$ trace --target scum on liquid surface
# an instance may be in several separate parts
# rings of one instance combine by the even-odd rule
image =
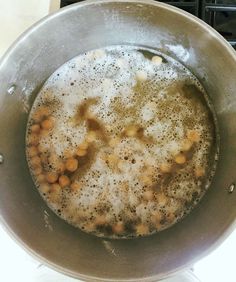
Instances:
[[[32,175],[39,192],[55,213],[71,224],[95,235],[116,238],[124,238],[149,235],[169,227],[183,218],[197,203],[207,190],[214,172],[217,152],[216,133],[214,119],[206,94],[198,81],[184,66],[167,56],[152,50],[129,46],[114,46],[88,52],[72,59],[57,70],[46,82],[36,98],[29,117],[26,138],[26,153]]]

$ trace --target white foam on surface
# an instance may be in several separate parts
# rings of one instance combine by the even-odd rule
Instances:
[[[162,212],[163,216],[170,213],[175,214],[175,218],[170,221],[166,220],[160,230],[168,227],[181,218],[186,209],[182,200],[191,200],[194,192],[200,191],[194,176],[194,167],[197,163],[207,170],[208,166],[209,151],[212,145],[212,137],[206,114],[203,108],[194,109],[192,100],[183,96],[177,89],[173,91],[173,84],[188,81],[199,88],[199,83],[193,75],[179,63],[161,53],[167,62],[157,66],[150,60],[144,57],[140,49],[132,46],[115,46],[88,52],[73,59],[57,70],[48,80],[39,93],[31,112],[31,118],[39,105],[54,101],[60,106],[54,106],[52,114],[55,120],[55,126],[51,133],[40,140],[40,145],[62,157],[65,151],[69,150],[73,153],[81,142],[85,139],[87,132],[85,122],[75,124],[74,119],[79,105],[87,99],[96,98],[98,103],[90,107],[89,112],[105,125],[110,139],[120,135],[130,125],[137,125],[144,129],[144,136],[155,141],[148,143],[135,138],[125,138],[113,148],[103,144],[100,139],[94,142],[97,147],[97,155],[90,167],[78,180],[82,184],[81,191],[72,193],[69,188],[63,190],[63,202],[51,203],[47,196],[42,195],[57,214],[60,208],[60,216],[74,225],[88,231],[86,226],[102,213],[106,216],[107,226],[111,226],[120,220],[125,223],[129,217],[133,219],[133,231],[124,236],[135,236],[135,224],[142,222],[149,226],[150,234],[157,230],[150,221],[152,212],[156,210]],[[187,164],[166,187],[162,179],[157,179],[161,164],[169,162],[173,163],[174,156],[181,152],[181,145],[187,130],[197,130],[203,138],[201,143],[197,145],[192,157]],[[156,199],[146,201],[143,197],[143,193],[151,189],[139,179],[146,173],[146,166],[153,167],[154,173],[151,177],[153,184],[159,185],[155,195],[164,190],[170,198],[163,209]],[[117,159],[114,163],[115,168],[104,161],[104,156],[114,155]],[[117,236],[113,234],[108,235],[103,230],[93,230],[98,236]],[[185,125],[188,118],[192,121]],[[97,211],[100,205],[102,211]],[[203,193],[199,192],[199,199]],[[139,77],[137,82],[137,72]]]

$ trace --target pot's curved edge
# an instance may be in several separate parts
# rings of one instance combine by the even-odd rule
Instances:
[[[181,9],[162,2],[157,2],[153,0],[121,0],[117,1],[109,0],[85,0],[87,1],[72,4],[50,14],[44,17],[35,23],[27,29],[17,38],[0,58],[0,68],[8,58],[17,46],[17,45],[42,25],[48,21],[63,14],[75,9],[84,7],[90,5],[98,5],[106,3],[122,2],[142,4],[147,5],[147,4],[166,8],[174,12],[184,16],[190,20],[195,22],[207,31],[211,33],[220,43],[224,45],[235,59],[236,62],[236,52],[233,48],[225,39],[225,38],[209,25],[200,19],[193,15]]]
[[[106,3],[122,2],[129,3],[133,3],[163,7],[168,9],[187,18],[187,19],[196,23],[207,32],[214,36],[222,46],[227,49],[229,53],[236,62],[236,53],[232,46],[215,30],[210,26],[201,20],[187,12],[184,11],[178,8],[164,3],[151,0],[121,0],[117,1],[109,0],[88,0],[81,3],[76,3],[63,8],[43,18],[34,24],[19,36],[12,44],[1,58],[0,61],[0,69],[8,59],[20,43],[21,42],[41,26],[52,19],[70,11],[90,5],[100,5]],[[80,274],[80,275],[74,272],[66,270],[62,267],[46,259],[37,253],[26,244],[21,238],[16,235],[1,215],[0,216],[0,222],[4,229],[14,241],[37,260],[56,271],[68,276],[86,281],[95,281],[99,282],[104,281],[117,282],[128,281],[132,282],[147,281],[156,281],[159,279],[164,279],[191,266],[198,261],[212,252],[229,236],[236,226],[236,217],[233,222],[229,224],[227,228],[219,234],[218,239],[209,246],[206,250],[184,265],[167,273],[160,273],[154,276],[138,279],[124,279],[120,280],[94,277]]]
[[[22,41],[46,22],[52,19],[70,11],[75,9],[84,7],[90,5],[98,5],[106,3],[122,2],[142,4],[147,5],[147,4],[157,6],[164,7],[172,11],[184,16],[190,20],[194,21],[206,30],[210,31],[213,36],[222,44],[224,45],[235,59],[236,61],[236,52],[233,48],[225,39],[225,38],[209,25],[195,16],[181,9],[162,2],[157,2],[153,0],[121,0],[117,1],[109,0],[85,0],[87,1],[72,4],[50,14],[44,17],[35,23],[27,29],[17,38],[0,58],[0,70],[1,67],[11,54],[20,42]]]
[[[124,279],[120,280],[114,279],[100,278],[86,275],[78,274],[72,271],[69,271],[62,267],[46,259],[37,253],[24,242],[21,238],[16,235],[0,215],[0,221],[1,225],[6,232],[14,241],[30,255],[39,262],[52,269],[64,275],[77,279],[82,279],[83,281],[96,282],[143,282],[160,281],[172,276],[184,270],[192,267],[196,262],[210,254],[226,240],[236,227],[236,220],[226,229],[222,232],[218,238],[210,247],[190,261],[184,265],[178,268],[174,269],[170,272],[166,273],[160,273],[154,276],[147,277],[138,279],[137,278],[133,279]]]

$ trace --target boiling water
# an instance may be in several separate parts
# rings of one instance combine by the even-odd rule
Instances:
[[[49,206],[61,217],[71,224],[95,235],[116,238],[122,238],[148,235],[169,227],[178,221],[194,207],[208,188],[215,169],[218,149],[216,139],[215,119],[207,96],[199,82],[183,65],[169,57],[153,50],[129,46],[114,46],[88,52],[72,59],[57,70],[46,82],[36,98],[29,117],[26,140],[27,146],[26,150],[29,166],[37,188]]]

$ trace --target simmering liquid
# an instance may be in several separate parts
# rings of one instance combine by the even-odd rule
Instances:
[[[156,51],[132,46],[113,46],[102,49],[91,51],[72,59],[57,70],[46,82],[36,98],[29,117],[26,139],[26,152],[30,170],[38,190],[51,209],[58,215],[69,223],[89,233],[112,238],[124,238],[149,235],[169,227],[183,218],[197,203],[207,190],[215,169],[218,150],[214,115],[207,96],[199,82],[183,65],[169,57]]]

